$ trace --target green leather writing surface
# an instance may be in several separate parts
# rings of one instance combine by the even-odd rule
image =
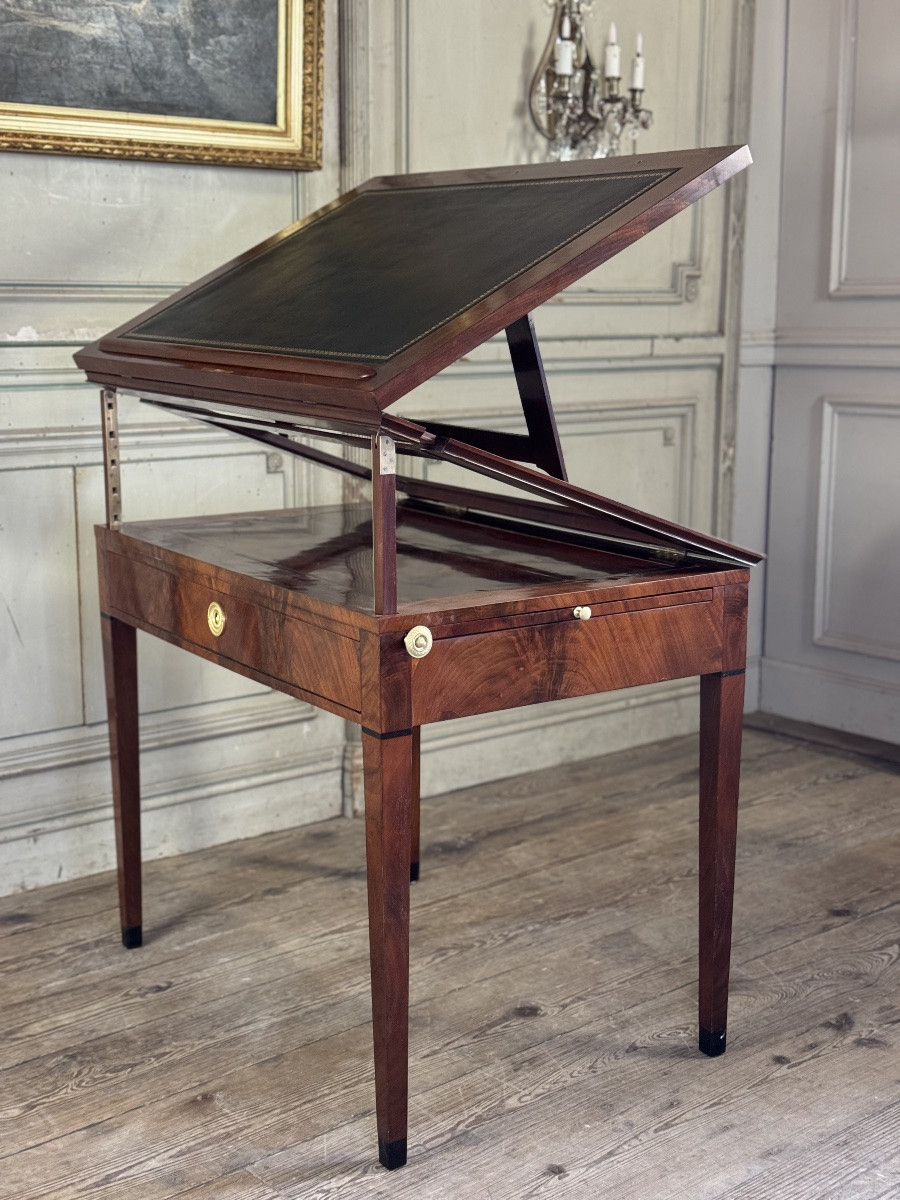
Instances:
[[[672,170],[633,169],[609,174],[364,191],[133,327],[129,339],[377,363],[389,359],[510,282],[668,177]]]

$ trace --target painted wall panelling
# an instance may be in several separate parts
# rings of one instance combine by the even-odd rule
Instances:
[[[0,242],[0,669],[0,890],[7,891],[107,868],[114,862],[92,526],[103,519],[98,397],[70,361],[73,350],[337,194],[338,188],[338,66],[335,5],[331,5],[326,57],[325,170],[308,174],[8,154],[1,157],[0,224],[9,232]],[[343,722],[140,636],[146,855],[167,854],[340,813]],[[326,498],[332,481],[236,439],[227,439],[135,404],[124,405],[125,517],[279,506],[316,494]]]
[[[749,92],[749,141],[755,162],[747,175],[746,216],[738,225],[744,244],[743,260],[739,372],[736,411],[733,538],[737,543],[767,549],[769,478],[775,355],[783,133],[787,11],[788,0],[755,0],[752,43],[753,85]],[[768,563],[762,562],[751,575],[748,635],[747,697],[750,707],[758,707],[763,640],[765,581]]]
[[[900,144],[896,136],[896,121],[900,108],[900,78],[896,70],[895,56],[884,52],[885,33],[896,18],[896,7],[883,0],[843,0],[840,13],[839,56],[829,289],[830,296],[867,298],[900,297],[900,242],[895,238],[872,238],[871,230],[887,231],[895,227],[900,183]]]
[[[900,254],[895,239],[897,190],[900,177],[900,153],[894,133],[900,98],[893,68],[896,55],[896,6],[887,0],[792,0],[790,7],[784,146],[785,164],[779,292],[779,361],[820,363],[823,348],[832,362],[855,346],[868,353],[899,345],[896,299],[900,290]]]
[[[900,379],[894,370],[778,367],[775,400],[767,619],[762,678],[762,701],[764,710],[895,742],[900,732],[900,591],[896,555],[900,521]]]
[[[886,0],[793,0],[789,6],[784,175],[775,377],[767,616],[762,676],[762,706],[770,711],[892,741],[900,741],[900,612],[896,550],[900,528],[900,277],[896,220],[900,152],[886,127],[896,120],[900,96],[894,76],[896,49],[894,7]]]
[[[460,0],[455,9],[460,24],[471,36],[452,40],[438,34],[446,9],[435,0],[406,3],[408,72],[405,143],[407,170],[422,171],[534,160],[543,156],[543,144],[531,126],[525,105],[527,85],[546,36],[547,13],[542,3],[507,0],[486,7],[477,0]],[[551,306],[568,335],[586,338],[611,337],[626,329],[629,335],[679,335],[721,329],[722,290],[726,261],[721,254],[727,199],[719,192],[658,229],[569,290]],[[738,95],[731,90],[735,39],[741,23],[734,5],[717,5],[705,0],[678,0],[677,4],[646,0],[629,5],[627,14],[618,14],[620,39],[627,51],[639,30],[644,32],[651,84],[645,100],[655,109],[655,125],[639,139],[640,151],[723,143],[733,133],[732,118]],[[592,20],[595,47],[601,47],[606,29],[597,15]],[[519,32],[519,44],[509,47],[511,33]],[[432,52],[439,36],[442,54]]]
[[[900,396],[882,403],[826,396],[822,404],[822,446],[816,552],[815,617],[814,643],[890,659],[900,659],[900,558],[895,554],[897,529],[892,514],[896,502],[900,462]],[[873,574],[879,578],[879,589],[870,588]]]

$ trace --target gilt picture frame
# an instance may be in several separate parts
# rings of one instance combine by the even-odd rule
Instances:
[[[0,7],[0,150],[216,165],[309,169],[321,167],[324,0],[218,0],[205,6],[193,0],[162,0],[149,6],[136,0],[79,0],[76,22],[69,0],[4,0]]]

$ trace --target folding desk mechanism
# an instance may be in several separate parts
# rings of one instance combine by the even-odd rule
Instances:
[[[700,676],[700,862],[699,1049],[713,1056],[725,1049],[749,568],[762,556],[595,494],[569,481],[531,314],[541,304],[747,165],[746,147],[724,147],[626,158],[373,179],[80,351],[75,360],[101,388],[108,520],[97,532],[122,936],[130,949],[143,941],[136,632],[140,628],[194,654],[353,721],[362,729],[378,1153],[386,1168],[402,1167],[407,1155],[409,884],[419,877],[419,755],[422,724],[689,676]],[[129,522],[123,509],[116,404],[118,392],[356,478],[369,499],[307,509]],[[524,418],[519,433],[398,417],[387,410],[437,373],[498,334],[505,335]],[[438,462],[467,470],[473,483],[443,482],[425,468]],[[368,452],[369,464],[345,457],[342,446]]]

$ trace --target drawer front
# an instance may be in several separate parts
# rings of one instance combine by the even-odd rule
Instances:
[[[134,619],[163,635],[169,634],[205,649],[226,666],[235,662],[358,712],[361,704],[359,641],[234,595],[199,576],[184,576],[112,553],[106,556],[108,571],[108,605],[112,611]],[[211,614],[210,605],[219,606]]]
[[[413,723],[418,724],[712,672],[722,668],[722,606],[718,599],[703,603],[692,603],[590,618],[586,621],[571,619],[547,624],[436,640],[429,655],[412,663]]]

